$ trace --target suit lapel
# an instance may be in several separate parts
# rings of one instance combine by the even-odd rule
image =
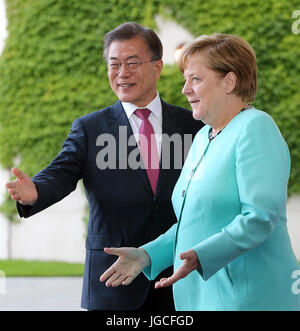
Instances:
[[[156,190],[155,199],[156,200],[164,183],[164,172],[169,170],[173,168],[174,160],[174,148],[165,149],[169,143],[164,143],[166,139],[168,139],[174,134],[181,134],[180,129],[181,126],[179,125],[178,120],[177,112],[173,111],[171,107],[163,101],[161,99],[162,103],[162,138],[160,166],[159,176]],[[164,166],[164,169],[162,169],[163,165],[169,165],[169,167]],[[169,160],[165,160],[166,157]]]
[[[135,159],[135,156],[139,162],[141,156],[139,152],[139,149],[134,138],[132,129],[128,119],[120,101],[117,101],[115,105],[112,106],[111,119],[112,117],[112,133],[116,140],[116,149],[117,153],[116,158],[117,162],[117,166],[126,167],[129,171],[131,168],[128,161],[128,158],[132,152]],[[131,170],[136,173],[144,185],[146,190],[153,195],[150,183],[145,169],[139,167],[135,170]],[[128,143],[130,138],[130,144]]]

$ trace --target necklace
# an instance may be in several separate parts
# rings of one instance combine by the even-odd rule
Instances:
[[[214,136],[212,134],[212,126],[209,130],[208,135],[209,143],[218,135],[223,131],[226,126],[221,130]],[[247,106],[242,108],[239,112],[239,113],[247,109],[249,109],[253,107],[250,105]]]

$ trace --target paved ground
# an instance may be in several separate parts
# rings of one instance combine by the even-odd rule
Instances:
[[[37,277],[31,278],[32,277],[25,278],[13,277],[0,280],[2,283],[0,287],[0,311],[24,311],[79,311],[84,309],[80,309],[82,282],[82,278],[78,277],[67,277],[49,278],[45,277],[41,278]]]

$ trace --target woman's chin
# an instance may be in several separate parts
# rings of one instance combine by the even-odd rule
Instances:
[[[193,110],[192,113],[193,118],[196,120],[202,120],[203,122],[203,117],[201,113],[202,112],[196,111],[198,110]]]

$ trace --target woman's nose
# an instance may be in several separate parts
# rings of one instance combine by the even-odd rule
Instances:
[[[182,94],[186,96],[190,94],[191,94],[191,89],[190,85],[188,81],[186,81],[184,85],[182,90]]]

